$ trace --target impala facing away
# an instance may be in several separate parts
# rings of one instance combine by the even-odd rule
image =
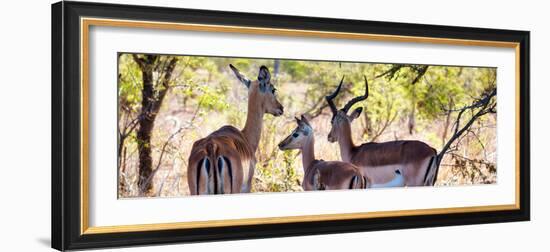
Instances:
[[[385,184],[372,184],[369,178],[364,176],[359,168],[352,164],[340,161],[327,161],[315,159],[314,148],[314,132],[309,122],[306,117],[302,115],[300,119],[296,118],[297,126],[290,135],[286,138],[278,145],[281,150],[300,149],[302,153],[302,158],[304,173],[304,178],[302,182],[303,189],[307,191],[312,190],[326,190],[349,189],[359,189],[373,187],[382,187],[403,186],[403,179],[398,169],[395,172],[395,177],[389,182]]]
[[[252,179],[256,162],[255,155],[261,135],[264,114],[268,113],[277,116],[283,115],[283,107],[277,99],[275,94],[276,90],[270,81],[271,77],[268,68],[264,66],[260,67],[257,80],[252,81],[242,74],[231,64],[230,67],[236,76],[248,89],[248,109],[246,122],[242,131],[232,126],[228,125],[222,127],[208,136],[195,142],[190,153],[187,170],[189,190],[192,195],[203,194],[220,194],[250,192]]]
[[[417,141],[393,141],[381,143],[369,142],[358,146],[353,143],[351,132],[351,122],[359,116],[362,111],[361,107],[357,108],[348,116],[348,112],[352,106],[358,102],[365,100],[368,96],[368,83],[365,76],[365,83],[366,87],[364,95],[354,98],[347,103],[342,109],[338,110],[333,100],[340,91],[344,78],[340,82],[336,90],[326,98],[333,115],[331,122],[332,127],[327,138],[331,142],[338,142],[340,150],[342,161],[351,163],[361,168],[364,174],[371,178],[373,183],[385,183],[393,178],[395,170],[401,170],[403,174],[405,186],[433,186],[435,182],[438,168],[436,160],[437,156],[436,150],[423,142]]]

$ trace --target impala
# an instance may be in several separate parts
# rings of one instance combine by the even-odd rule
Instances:
[[[394,141],[379,143],[373,142],[365,143],[361,145],[355,145],[352,138],[351,129],[351,123],[362,113],[362,107],[357,108],[348,116],[348,112],[352,106],[358,102],[365,100],[368,96],[368,82],[365,76],[365,91],[364,95],[356,97],[349,101],[343,108],[338,110],[333,101],[341,89],[344,78],[340,81],[340,83],[334,92],[326,97],[326,99],[333,115],[331,121],[331,129],[328,135],[328,141],[333,142],[338,142],[342,161],[351,163],[361,168],[364,173],[376,183],[385,183],[393,178],[396,169],[402,170],[405,186],[411,186],[434,185],[437,174],[437,154],[436,150],[425,143],[420,141]]]
[[[276,97],[276,90],[271,81],[271,76],[267,67],[261,65],[257,80],[250,80],[231,64],[230,66],[238,80],[248,88],[248,108],[246,122],[242,131],[232,126],[228,125],[222,127],[208,136],[195,142],[190,153],[187,170],[187,176],[190,193],[194,195],[201,194],[218,194],[250,192],[252,179],[256,162],[255,155],[261,136],[263,117],[265,113],[277,116],[283,115],[283,107]]]
[[[349,189],[357,189],[375,187],[383,187],[402,186],[403,179],[399,170],[395,170],[395,176],[390,182],[383,184],[372,184],[369,178],[363,175],[360,169],[352,164],[340,161],[327,161],[315,159],[314,148],[314,135],[313,130],[307,118],[302,115],[300,119],[296,117],[297,126],[288,137],[287,137],[278,145],[281,150],[297,149],[301,150],[302,156],[302,163],[304,171],[304,177],[302,183],[303,190],[326,190]]]

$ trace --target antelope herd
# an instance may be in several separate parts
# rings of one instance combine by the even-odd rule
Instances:
[[[415,186],[433,186],[437,175],[437,154],[435,149],[420,141],[393,141],[381,143],[371,142],[355,146],[351,134],[351,123],[362,113],[362,107],[357,108],[348,116],[349,109],[356,103],[368,98],[368,83],[365,76],[365,94],[352,99],[341,109],[337,109],[333,100],[338,94],[343,84],[344,77],[333,93],[325,97],[332,112],[331,129],[328,138],[328,142],[338,142],[342,161],[327,161],[316,159],[314,151],[314,131],[307,117],[296,118],[297,126],[278,146],[281,150],[296,149],[301,150],[304,175],[302,186],[304,190],[362,189],[368,188]],[[226,125],[194,143],[188,160],[187,175],[189,190],[192,195],[242,193],[250,192],[256,161],[255,154],[260,140],[264,114],[268,113],[274,116],[281,116],[285,110],[276,97],[276,90],[271,81],[271,75],[267,67],[261,66],[256,80],[251,80],[232,65],[229,65],[236,77],[248,90],[248,108],[245,126],[240,130],[230,125]]]

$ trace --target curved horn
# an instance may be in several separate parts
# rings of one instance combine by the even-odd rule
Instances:
[[[331,94],[325,97],[329,106],[331,110],[334,115],[337,113],[337,109],[335,104],[334,104],[333,100],[338,94],[340,90],[344,80],[345,76],[343,76],[336,90]]]
[[[356,97],[351,100],[346,104],[342,110],[347,113],[352,106],[356,103],[363,100],[367,99],[367,98],[369,94],[368,87],[368,83],[367,78],[368,77],[364,76],[365,82],[365,94],[361,96]]]

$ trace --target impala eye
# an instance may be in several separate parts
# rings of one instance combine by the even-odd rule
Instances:
[[[276,92],[276,88],[272,88],[272,93],[275,94]]]
[[[298,133],[294,133],[292,136],[295,138],[296,138],[300,135]]]

